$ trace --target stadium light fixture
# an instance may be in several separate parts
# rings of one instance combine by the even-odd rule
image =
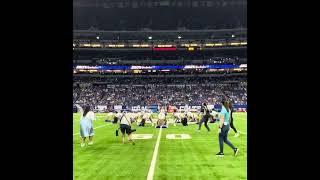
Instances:
[[[149,36],[148,39],[151,40],[152,38],[152,36]]]

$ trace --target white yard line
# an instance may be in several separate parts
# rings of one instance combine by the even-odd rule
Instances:
[[[73,124],[79,123],[81,120],[82,119],[76,119],[78,120],[73,119]],[[106,117],[104,116],[96,116],[96,120],[97,119],[103,118],[106,119]]]
[[[159,146],[161,137],[162,128],[161,126],[159,133],[155,147],[152,159],[149,170],[147,178],[147,180],[153,180],[153,179],[155,168],[156,161],[158,153]]]
[[[106,125],[102,125],[94,128],[95,129],[100,128],[111,124],[104,124]],[[81,133],[77,133],[73,134],[74,135],[72,136],[77,135]]]

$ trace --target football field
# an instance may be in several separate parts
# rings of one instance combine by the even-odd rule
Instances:
[[[155,153],[153,177],[154,180],[197,180],[201,179],[206,180],[242,180],[247,179],[247,113],[233,113],[235,127],[241,132],[239,137],[234,137],[234,131],[230,129],[228,139],[240,150],[238,156],[234,158],[232,149],[224,143],[224,155],[223,159],[214,155],[219,152],[218,133],[217,123],[208,123],[212,132],[207,132],[206,128],[202,124],[201,132],[197,132],[198,125],[194,124],[185,127],[180,124],[176,126],[171,125],[166,129],[162,129],[161,136],[158,143],[158,151]],[[94,123],[94,144],[90,146],[80,147],[79,123],[80,119],[78,114],[74,114],[73,125],[73,151],[74,173],[74,179],[81,180],[90,180],[94,179],[103,180],[146,180],[148,175],[151,163],[154,153],[160,129],[155,128],[148,124],[144,127],[138,127],[135,122],[132,128],[137,130],[134,134],[139,137],[143,137],[152,136],[148,139],[135,139],[135,145],[127,143],[121,144],[121,132],[117,138],[115,131],[120,125],[104,122],[107,114],[102,114],[96,113],[97,120]],[[186,135],[187,139],[183,139]]]

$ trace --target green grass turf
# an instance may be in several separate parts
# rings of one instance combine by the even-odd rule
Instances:
[[[198,125],[191,125],[184,127],[179,124],[175,127],[171,125],[168,129],[163,129],[156,164],[154,176],[154,180],[191,179],[238,180],[247,179],[247,146],[246,148],[247,139],[246,135],[242,134],[236,139],[232,129],[229,133],[229,139],[234,145],[240,149],[239,155],[235,158],[231,149],[225,143],[224,148],[225,157],[221,158],[214,156],[219,150],[217,124],[209,124],[211,131],[209,134],[203,125],[201,132],[196,132]],[[93,179],[140,179],[146,179],[148,172],[159,130],[147,124],[147,127],[140,127],[134,126],[137,130],[136,134],[153,134],[153,138],[144,140],[135,140],[136,145],[126,144],[121,144],[121,138],[115,136],[115,130],[120,125],[114,125],[110,123],[105,123],[106,114],[96,114],[97,119],[94,123],[95,128],[106,124],[108,125],[95,129],[94,145],[81,148],[79,134],[73,136],[74,162],[74,176],[76,180]],[[246,113],[234,113],[234,123],[237,129],[246,134],[247,128]],[[193,138],[181,140],[166,139],[166,134],[188,134]],[[73,125],[74,133],[79,133],[79,116],[75,113]]]

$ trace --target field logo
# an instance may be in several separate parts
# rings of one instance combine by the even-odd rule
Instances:
[[[166,137],[168,139],[191,139],[191,136],[188,134],[167,134]]]

